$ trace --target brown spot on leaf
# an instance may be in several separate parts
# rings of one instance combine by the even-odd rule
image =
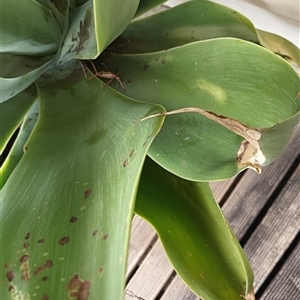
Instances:
[[[78,274],[75,274],[71,279],[67,286],[67,287],[69,291],[69,297],[71,298],[75,298],[78,300],[88,300],[89,296],[90,287],[91,285],[90,281],[85,281],[81,279],[80,279]]]
[[[128,164],[128,159],[126,159],[123,163],[123,167],[126,167]]]
[[[51,260],[47,260],[45,264],[39,267],[34,271],[34,275],[36,275],[43,271],[44,270],[53,266],[53,262]]]
[[[45,239],[41,239],[37,241],[39,242],[37,243],[44,243],[45,241]]]
[[[78,291],[72,291],[74,292],[70,292],[69,296],[72,300],[72,298],[77,298]]]
[[[77,294],[77,299],[80,300],[88,300],[89,296],[90,292],[89,294],[91,283],[90,281],[86,281],[81,284]]]
[[[14,289],[13,285],[10,285],[8,289],[10,291],[12,291]]]
[[[79,39],[79,41],[75,49],[75,51],[77,54],[81,52],[85,47],[85,43],[89,40],[90,34],[90,30],[92,23],[92,18],[93,16],[90,10],[87,10],[86,13],[85,17],[83,21],[80,21],[80,30],[77,34],[77,37],[73,37],[78,41]]]
[[[23,246],[25,249],[29,247],[29,243],[24,243]]]
[[[143,70],[147,70],[150,66],[148,64],[144,63],[143,68]]]
[[[32,234],[28,232],[27,234],[26,232],[25,239],[29,239],[31,235]]]
[[[109,234],[105,234],[103,237],[103,240],[107,240],[109,236]]]
[[[102,265],[98,270],[98,274],[102,274],[104,267]]]
[[[29,282],[29,266],[27,262],[29,258],[29,256],[30,255],[26,254],[24,255],[20,258],[21,266],[20,268],[23,272],[21,278],[23,280],[26,282]]]
[[[29,275],[30,274],[26,273],[22,275],[21,278],[23,280],[26,282],[29,282]]]
[[[70,220],[71,224],[72,223],[76,222],[78,218],[73,216],[72,216]]]
[[[30,255],[26,254],[24,255],[20,258],[20,262],[23,263],[27,262],[27,261],[29,257],[29,256]]]
[[[44,281],[46,281],[50,278],[47,276],[46,276],[42,277],[43,282]]]
[[[6,276],[9,282],[13,281],[14,277],[15,277],[15,273],[12,271],[10,271],[6,273]]]
[[[81,281],[78,274],[75,274],[71,279],[67,286],[68,290],[72,290],[81,284]]]
[[[130,157],[132,157],[135,153],[134,149],[133,148],[130,154]]]
[[[40,300],[49,300],[49,298],[47,294],[46,294],[42,296],[44,297]]]
[[[6,269],[10,268],[10,264],[6,263],[4,265],[5,270]]]
[[[85,191],[84,194],[84,199],[87,199],[91,193],[91,189],[89,189]]]
[[[98,232],[98,230],[94,230],[92,234],[92,236],[95,236]]]
[[[162,64],[165,64],[166,62],[165,58],[164,60],[163,58],[161,61]]]
[[[61,245],[64,245],[68,243],[69,241],[69,237],[64,237],[60,239],[58,243]]]

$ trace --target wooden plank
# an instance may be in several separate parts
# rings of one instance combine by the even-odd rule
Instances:
[[[168,287],[163,295],[160,300],[195,300],[199,299],[195,294],[191,292],[189,288],[185,285],[181,278],[177,275],[176,275]]]
[[[300,295],[300,243],[298,242],[297,246],[288,258],[283,267],[279,272],[271,283],[264,292],[260,298],[260,300],[267,300],[271,299],[276,300],[298,300]]]
[[[144,260],[141,265],[136,272],[129,282],[126,288],[125,295],[125,300],[132,300],[132,296],[130,294],[136,295],[135,298],[139,297],[148,300],[154,300],[159,293],[163,288],[166,283],[173,272],[173,269],[170,264],[160,242],[158,240],[152,249]]]
[[[128,257],[127,264],[127,272],[126,277],[128,278],[136,268],[142,257],[144,256],[150,245],[156,237],[156,234],[152,226],[146,221],[139,217],[140,216],[135,215],[132,222],[131,234]]]
[[[248,257],[255,274],[255,288],[256,290],[261,286],[268,275],[299,231],[300,229],[300,206],[299,191],[300,165],[294,173],[272,205],[267,214],[263,219],[245,246],[244,249]]]
[[[276,188],[279,182],[283,179],[285,174],[297,157],[299,152],[299,146],[298,142],[300,137],[300,129],[298,126],[298,129],[294,134],[290,144],[283,155],[277,161],[270,165],[263,168],[261,176],[252,171],[245,174],[238,183],[234,193],[232,193],[223,206],[222,209],[234,232],[240,241],[241,239],[264,206]]]

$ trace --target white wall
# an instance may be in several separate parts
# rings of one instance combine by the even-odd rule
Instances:
[[[229,7],[241,13],[250,19],[256,28],[271,32],[279,35],[289,40],[299,47],[300,47],[299,17],[300,13],[299,8],[299,0],[210,0],[212,1]],[[184,2],[188,0],[170,0],[164,4],[171,7]]]

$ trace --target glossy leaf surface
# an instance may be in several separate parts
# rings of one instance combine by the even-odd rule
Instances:
[[[120,73],[121,78],[127,85],[126,92],[119,88],[120,92],[140,100],[163,105],[167,111],[188,107],[198,107],[219,117],[220,120],[227,118],[238,121],[250,129],[266,131],[274,126],[290,119],[299,113],[299,77],[292,67],[280,57],[261,47],[251,43],[236,39],[228,38],[224,38],[192,43],[164,51],[146,54],[132,55],[122,55],[109,53],[105,56],[100,57],[99,62],[104,63],[108,69]],[[233,176],[242,169],[237,163],[237,153],[243,140],[241,136],[202,115],[194,113],[186,113],[167,117],[162,130],[149,150],[149,155],[158,163],[173,173],[184,178],[199,181],[226,179]],[[275,146],[278,152],[282,151],[286,144],[281,139]],[[264,154],[268,162],[273,161],[272,151],[265,150]],[[279,136],[274,132],[273,139]]]
[[[58,22],[51,10],[34,1],[18,1],[17,6],[15,1],[7,0],[1,0],[1,37],[0,41],[1,49],[1,53],[7,53],[19,55],[40,56],[45,56],[56,52],[60,43],[62,35]]]
[[[135,208],[136,212],[152,224],[156,230],[167,254],[175,270],[191,289],[196,294],[205,300],[239,300],[251,292],[253,284],[253,275],[249,264],[237,240],[229,226],[213,196],[208,184],[192,182],[182,179],[164,170],[151,160],[149,158],[144,165]]]
[[[139,3],[139,5],[137,11],[135,15],[135,17],[138,17],[152,9],[156,7],[165,2],[167,1],[163,0],[140,0]]]
[[[0,186],[0,190],[1,190],[9,177],[21,159],[24,153],[24,147],[37,121],[39,114],[39,102],[36,100],[34,104],[33,104],[23,120],[19,131],[16,139],[5,160],[0,169],[0,179],[1,177]]]
[[[132,22],[117,40],[112,44],[112,51],[120,53],[146,53],[164,50],[189,43],[201,40],[211,39],[219,37],[234,37],[254,42],[258,42],[255,29],[249,20],[245,17],[232,9],[207,1],[190,1],[185,3],[143,19]]]
[[[99,295],[105,299],[122,299],[129,232],[136,189],[144,158],[151,142],[161,127],[161,120],[157,119],[147,123],[132,123],[137,119],[155,112],[163,111],[161,107],[134,101],[117,93],[97,79],[85,80],[80,69],[66,76],[47,76],[37,84],[41,107],[39,120],[26,146],[26,152],[2,190],[1,198],[1,228],[2,232],[1,245],[1,288],[4,300],[13,297],[45,299],[99,299]]]

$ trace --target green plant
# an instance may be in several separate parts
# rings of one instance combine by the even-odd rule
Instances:
[[[196,294],[208,300],[254,299],[252,271],[244,254],[214,199],[207,182],[229,178],[248,167],[260,172],[261,167],[274,161],[283,150],[299,117],[299,76],[283,58],[287,57],[299,64],[299,49],[281,38],[255,29],[247,19],[235,11],[207,1],[192,1],[148,18],[132,19],[165,1],[155,0],[131,0],[91,1],[77,0],[53,1],[49,0],[23,1],[2,0],[1,55],[1,151],[21,123],[17,139],[1,169],[1,299],[119,299],[123,298],[127,248],[133,210],[154,226],[176,271]],[[166,112],[196,106],[197,113],[184,113],[166,117]],[[97,71],[102,78],[91,75]],[[84,60],[95,59],[92,63]]]

